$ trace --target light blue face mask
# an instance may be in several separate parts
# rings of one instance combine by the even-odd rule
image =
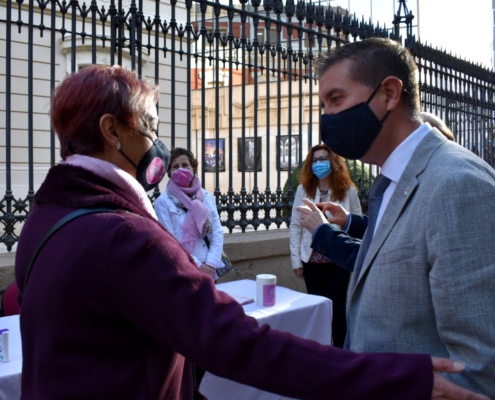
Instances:
[[[330,161],[328,160],[326,161],[317,161],[316,163],[312,164],[312,168],[313,172],[318,179],[323,179],[327,177],[331,172],[331,168]]]

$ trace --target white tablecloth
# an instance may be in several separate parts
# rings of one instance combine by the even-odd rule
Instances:
[[[0,361],[0,400],[16,400],[20,398],[21,386],[22,358],[22,352],[19,319],[19,315],[0,318],[0,329],[8,328],[10,330],[9,337],[9,342],[10,362],[6,363]]]
[[[259,325],[268,324],[275,329],[292,333],[298,336],[315,340],[322,344],[331,344],[332,301],[326,298],[297,292],[289,289],[277,286],[276,291],[276,305],[271,307],[259,307],[254,303],[243,306],[245,313],[257,319]],[[206,371],[200,387],[200,392],[210,400],[262,400],[286,399],[288,398],[263,391],[242,384],[218,377]],[[234,294],[256,298],[256,282],[251,279],[217,284],[217,289]]]

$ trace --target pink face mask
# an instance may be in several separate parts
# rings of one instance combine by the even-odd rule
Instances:
[[[181,168],[178,169],[172,173],[171,178],[173,182],[182,187],[189,187],[194,175],[193,174],[190,170],[189,170]]]

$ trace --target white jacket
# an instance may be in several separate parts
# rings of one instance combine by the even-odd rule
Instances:
[[[199,267],[204,263],[215,268],[222,268],[224,264],[221,259],[223,248],[223,239],[224,233],[221,224],[216,205],[214,196],[203,188],[204,203],[210,212],[209,217],[212,227],[212,233],[208,236],[210,243],[210,247],[208,248],[203,238],[198,238],[191,254],[199,269]],[[165,227],[180,242],[183,232],[182,227],[186,214],[186,210],[177,206],[175,197],[166,190],[155,202],[155,209],[158,219]]]
[[[295,269],[303,267],[302,262],[308,262],[313,251],[311,247],[312,239],[312,234],[305,229],[300,224],[301,213],[295,208],[302,205],[304,206],[302,199],[307,198],[314,202],[320,202],[320,191],[317,186],[315,198],[310,198],[301,185],[299,185],[296,194],[293,205],[290,227],[290,244],[292,268]],[[351,186],[348,190],[346,196],[343,201],[331,201],[333,202],[342,205],[347,211],[362,214],[362,211],[357,192],[354,186]],[[329,193],[331,196],[331,189]]]

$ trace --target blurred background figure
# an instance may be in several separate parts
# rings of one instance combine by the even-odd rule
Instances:
[[[443,120],[434,114],[427,112],[421,112],[420,114],[423,121],[428,123],[433,127],[438,129],[447,139],[451,141],[455,141],[455,138],[453,132],[447,126]]]
[[[214,196],[206,190],[201,188],[201,183],[197,175],[198,161],[192,152],[183,148],[175,148],[171,153],[171,161],[168,170],[169,179],[166,190],[155,202],[155,209],[158,219],[191,254],[200,271],[215,279],[217,278],[215,270],[224,266],[221,259],[223,247],[223,230],[219,217]]]
[[[305,280],[306,287],[309,294],[320,295],[331,299],[333,303],[333,316],[332,327],[333,345],[342,348],[346,333],[346,294],[351,272],[337,266],[332,260],[311,249],[312,234],[301,226],[301,213],[296,211],[297,206],[304,205],[302,199],[307,198],[317,203],[330,201],[342,205],[348,212],[361,213],[361,207],[355,186],[352,181],[346,165],[342,158],[333,152],[325,145],[321,144],[311,148],[301,169],[298,187],[293,205],[290,228],[290,243],[292,267],[296,276]]]

